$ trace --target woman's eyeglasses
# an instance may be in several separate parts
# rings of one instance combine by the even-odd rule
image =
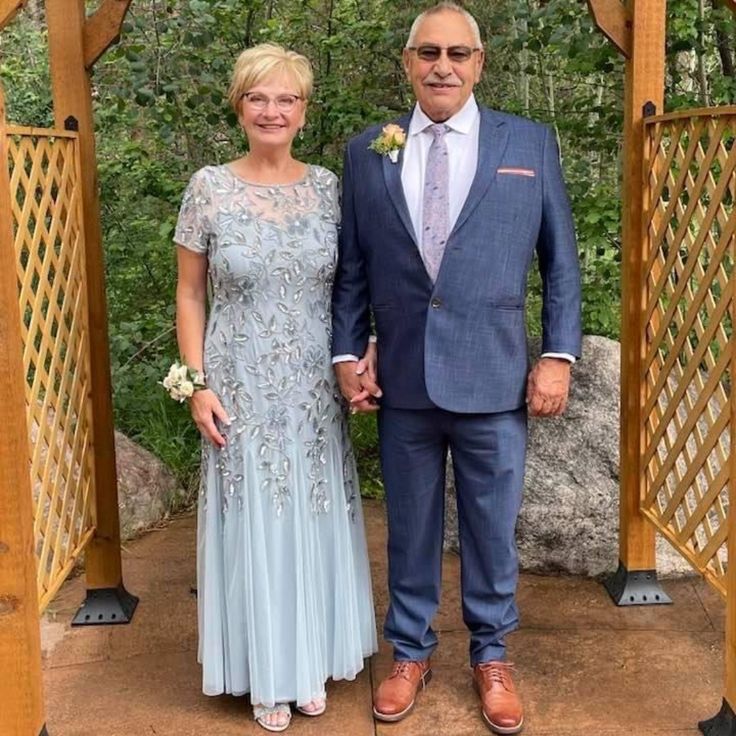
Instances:
[[[425,61],[437,61],[441,56],[443,50],[445,50],[450,61],[456,63],[462,63],[467,62],[475,51],[481,50],[477,47],[472,48],[464,45],[455,45],[447,47],[443,47],[438,45],[427,44],[416,47],[407,47],[408,50],[414,51],[419,59]]]
[[[263,110],[267,108],[269,102],[273,101],[275,105],[280,112],[289,112],[293,110],[298,100],[302,99],[299,95],[283,94],[272,98],[261,93],[253,92],[245,92],[242,96],[246,101],[250,107],[256,110]]]

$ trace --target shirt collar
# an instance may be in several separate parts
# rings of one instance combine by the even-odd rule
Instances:
[[[477,103],[472,93],[462,108],[454,115],[444,122],[450,129],[461,134],[470,134],[479,112]],[[426,115],[417,102],[415,106],[409,126],[409,136],[417,135],[435,123]]]

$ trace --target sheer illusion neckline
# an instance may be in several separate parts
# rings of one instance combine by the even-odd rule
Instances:
[[[249,186],[267,188],[284,188],[297,186],[305,184],[309,181],[312,171],[312,166],[306,163],[306,170],[302,177],[294,181],[285,183],[264,183],[256,182],[246,179],[234,171],[229,164],[223,164],[222,166],[233,178],[242,183]]]

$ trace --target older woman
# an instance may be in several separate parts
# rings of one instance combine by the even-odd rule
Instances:
[[[245,50],[236,62],[229,98],[248,141],[248,154],[225,165],[205,167],[194,174],[184,195],[175,235],[178,248],[177,335],[182,358],[191,369],[205,373],[207,383],[190,398],[192,415],[203,436],[202,484],[198,513],[199,660],[203,668],[203,690],[207,695],[249,693],[256,721],[269,731],[283,731],[291,721],[290,701],[306,716],[324,713],[326,679],[355,679],[366,657],[376,650],[375,626],[360,498],[344,410],[333,376],[330,358],[330,295],[336,259],[338,209],[336,176],[326,169],[294,159],[291,143],[305,124],[305,113],[312,86],[312,71],[307,58],[269,43]],[[206,318],[207,281],[210,285],[210,311]]]

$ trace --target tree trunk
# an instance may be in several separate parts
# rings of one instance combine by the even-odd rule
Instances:
[[[736,77],[736,70],[734,67],[734,59],[732,46],[727,33],[716,22],[715,27],[716,44],[721,65],[722,72],[725,77],[733,78]],[[711,5],[714,10],[718,9],[719,5],[718,0],[711,0]]]
[[[698,0],[698,39],[697,60],[698,78],[700,90],[700,97],[702,105],[706,107],[710,104],[709,99],[708,78],[705,63],[705,36],[704,32],[705,18],[705,0]]]
[[[527,70],[529,55],[529,50],[523,46],[518,55],[520,67],[519,75],[517,81],[518,98],[525,115],[529,116],[530,100],[530,82]],[[518,20],[514,17],[512,19],[512,35],[516,41],[519,37],[519,29],[526,36],[528,28],[527,20]]]

